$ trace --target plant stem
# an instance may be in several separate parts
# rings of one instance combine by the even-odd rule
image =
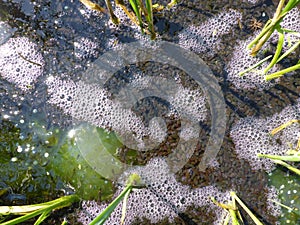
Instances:
[[[290,120],[287,122],[277,127],[270,132],[271,135],[273,136],[280,131],[293,124],[294,123],[300,123],[300,120],[293,119],[295,120]]]
[[[235,192],[230,192],[230,194],[242,207],[247,213],[255,223],[257,225],[263,225],[256,217],[247,207],[238,196],[237,196]]]
[[[134,173],[130,175],[126,183],[126,186],[122,192],[99,214],[89,225],[100,225],[104,224],[107,219],[108,219],[110,215],[124,197],[125,196],[129,194],[133,188],[133,187],[141,185],[141,180],[139,175],[135,173]]]
[[[275,163],[283,166],[287,168],[292,171],[298,175],[300,175],[300,170],[292,166],[287,163],[284,162],[280,160],[272,159]]]
[[[267,159],[278,160],[288,161],[295,162],[300,162],[300,155],[296,155],[280,156],[275,155],[263,154],[257,154],[258,157],[269,158]]]
[[[108,218],[113,211],[117,206],[126,194],[132,190],[132,186],[131,185],[127,185],[125,188],[116,199],[112,202],[92,221],[89,225],[100,225],[104,224],[104,223]]]
[[[71,196],[65,196],[55,200],[48,202],[40,204],[34,205],[42,207],[32,212],[26,214],[22,216],[3,223],[0,224],[2,225],[12,225],[20,223],[39,215],[44,213],[45,212],[49,213],[54,210],[68,206],[75,202],[79,201],[79,200],[78,196],[74,195],[69,195]],[[29,207],[31,211],[32,209],[29,204],[29,206],[22,206],[23,209],[24,207],[24,213],[28,212],[28,210],[26,210],[26,207]]]
[[[276,29],[278,32],[279,37],[278,38],[278,42],[275,53],[272,60],[271,61],[269,65],[265,68],[264,73],[265,74],[275,65],[278,59],[282,49],[284,41],[284,33],[282,29],[280,28],[280,24]]]
[[[272,57],[271,55],[269,56],[268,56],[265,58],[261,60],[257,63],[243,71],[238,74],[241,76],[245,75],[244,74],[249,72],[259,66]]]
[[[265,76],[265,80],[267,81],[278,78],[282,76],[287,73],[291,72],[295,70],[300,69],[300,63],[299,63],[295,65],[282,70]]]

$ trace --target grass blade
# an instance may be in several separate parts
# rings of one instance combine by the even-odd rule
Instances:
[[[89,225],[100,225],[104,224],[104,222],[108,219],[110,215],[120,202],[126,194],[132,190],[132,186],[130,185],[128,185],[120,194],[114,201],[110,203],[108,207],[103,210]]]
[[[300,44],[300,41],[297,41],[299,42],[295,42],[297,43],[295,44],[282,55],[276,62],[277,63],[282,60],[282,59],[286,57],[291,53],[297,49]]]
[[[242,201],[236,194],[235,192],[231,192],[230,195],[238,202],[251,218],[254,222],[257,225],[263,225],[257,218],[247,207]]]
[[[298,175],[300,175],[300,170],[292,166],[287,163],[284,163],[286,162],[280,160],[272,159],[275,163],[283,166],[290,170]]]
[[[272,55],[268,56],[252,66],[243,71],[238,74],[241,76],[245,75],[244,74],[249,72],[259,66],[272,57]]]
[[[277,61],[282,50],[283,45],[284,41],[284,33],[280,26],[279,24],[279,26],[276,30],[278,31],[279,38],[278,36],[278,42],[275,53],[272,60],[271,61],[269,65],[265,68],[264,73],[265,74],[275,65]]]
[[[138,19],[140,28],[141,28],[142,33],[144,33],[143,26],[142,18],[139,6],[137,1],[135,0],[129,0],[130,3],[134,11],[136,16]]]
[[[276,155],[262,154],[257,154],[258,157],[266,158],[274,160],[280,160],[294,162],[300,162],[300,155],[290,155],[280,156]]]
[[[293,124],[294,123],[300,123],[300,120],[289,120],[289,121],[279,126],[271,131],[270,134],[273,136],[280,131]]]
[[[148,23],[148,28],[151,34],[151,39],[155,39],[155,34],[153,22],[153,11],[152,0],[145,0],[146,4],[147,13],[146,18],[146,19]]]
[[[286,74],[287,73],[291,72],[295,70],[300,69],[300,63],[299,63],[295,65],[290,67],[274,73],[270,74],[265,76],[265,80],[267,81],[278,78]]]

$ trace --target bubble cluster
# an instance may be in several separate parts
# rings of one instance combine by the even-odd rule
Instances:
[[[17,38],[11,38],[4,44],[0,46],[0,66],[1,76],[10,82],[14,83],[20,88],[25,91],[30,89],[38,77],[43,73],[44,61],[42,55],[38,52],[36,44],[35,44],[25,37],[19,37]]]
[[[242,14],[235,10],[231,9],[226,12],[222,12],[198,26],[192,25],[185,29],[179,33],[179,45],[184,48],[191,50],[197,53],[203,53],[212,54],[217,49],[220,44],[220,38],[221,36],[229,33],[233,26],[238,24],[238,21],[242,19]]]
[[[97,48],[99,47],[97,43],[94,41],[84,37],[81,37],[79,40],[74,42],[74,48],[75,56],[80,59],[92,58],[96,58],[98,56],[98,52]]]
[[[265,81],[263,73],[263,69],[267,67],[271,60],[268,60],[259,66],[241,76],[239,73],[244,71],[250,67],[256,64],[265,57],[259,54],[255,57],[250,55],[251,50],[247,49],[247,45],[251,42],[258,33],[253,34],[255,35],[247,39],[238,41],[238,42],[234,49],[233,54],[229,62],[226,66],[225,69],[228,74],[227,79],[234,84],[236,88],[243,89],[252,89],[257,88],[261,90],[270,88],[270,87],[274,86],[275,82]],[[276,64],[268,73],[273,73],[278,70],[278,66]]]
[[[195,121],[201,121],[205,120],[207,114],[207,110],[205,106],[206,101],[205,98],[202,93],[198,90],[192,90],[188,88],[185,88],[181,86],[177,91],[176,95],[174,96],[170,96],[169,100],[176,110],[180,112],[180,115],[182,115]]]
[[[150,122],[150,127],[145,126],[141,118],[136,115],[130,108],[125,108],[123,103],[130,102],[129,97],[135,97],[132,92],[128,98],[128,93],[124,93],[123,101],[120,96],[119,100],[113,99],[107,90],[96,84],[87,84],[82,81],[76,83],[70,80],[63,80],[53,77],[49,77],[46,83],[48,86],[48,93],[50,94],[49,103],[56,105],[60,108],[67,114],[80,121],[84,121],[100,127],[112,129],[124,138],[128,139],[132,144],[136,142],[137,146],[130,146],[133,148],[143,149],[148,148],[142,140],[144,136],[149,136],[155,141],[163,141],[166,135],[166,127],[164,123],[157,120]],[[180,85],[178,90],[172,90],[176,93],[175,95],[165,96],[166,100],[171,103],[172,106],[181,117],[186,120],[192,120],[197,122],[202,121],[206,118],[207,112],[205,104],[205,98],[200,90],[191,90]],[[139,81],[131,83],[135,89],[152,88],[147,85],[153,86],[153,78],[150,77],[148,81],[139,86]],[[193,130],[182,132],[181,136],[186,139],[200,135]],[[132,135],[134,139],[130,138]],[[162,89],[156,90],[161,91]]]
[[[272,215],[276,217],[279,217],[282,212],[281,211],[281,207],[273,201],[280,202],[279,197],[278,199],[278,194],[279,194],[277,190],[274,186],[271,186],[266,189],[268,189],[267,200],[267,206],[268,212]]]
[[[169,172],[169,168],[166,162],[163,158],[154,158],[149,161],[147,165],[143,167],[136,167],[124,172],[124,175],[120,179],[120,183],[124,183],[130,174],[135,173],[139,174],[143,183],[147,186],[144,188],[134,189],[129,196],[126,207],[126,215],[125,224],[132,224],[137,219],[148,219],[152,223],[157,223],[162,220],[168,218],[169,222],[172,223],[179,213],[184,212],[188,207],[193,205],[197,207],[206,206],[208,210],[213,210],[219,212],[218,207],[214,205],[210,199],[210,197],[214,197],[219,201],[224,202],[229,199],[229,193],[223,193],[213,186],[208,186],[201,188],[193,189],[176,181],[175,176]],[[95,201],[84,201],[82,206],[83,210],[80,211],[78,215],[78,220],[84,224],[88,224],[94,218],[108,205],[106,204],[102,204],[98,205]],[[120,224],[122,203],[120,203],[117,208],[112,214],[105,224]],[[120,187],[116,194],[116,195],[120,193],[123,187]]]
[[[275,114],[271,117],[263,118],[248,117],[240,120],[232,129],[230,134],[233,140],[238,157],[247,160],[251,165],[254,170],[264,169],[268,171],[272,170],[274,165],[271,160],[267,159],[257,158],[257,153],[264,154],[284,155],[286,151],[292,148],[295,149],[297,145],[297,142],[300,137],[300,125],[296,123],[289,126],[272,137],[270,134],[271,131],[281,125],[293,119],[300,120],[300,103],[299,102],[295,105],[286,107],[279,113]]]
[[[147,130],[144,126],[140,118],[135,115],[131,110],[122,108],[121,103],[110,100],[110,95],[106,90],[95,84],[87,84],[81,81],[77,83],[70,81],[64,81],[50,76],[47,81],[48,89],[50,96],[49,103],[54,104],[61,108],[67,114],[80,121],[85,121],[97,126],[107,128],[111,128],[120,134],[125,134],[128,132],[134,132],[136,136],[136,141],[141,141],[141,137],[147,135]]]
[[[259,2],[259,0],[243,0],[243,2],[247,2],[253,4],[255,4]]]

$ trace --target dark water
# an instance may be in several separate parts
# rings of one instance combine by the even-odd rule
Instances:
[[[0,190],[7,190],[0,198],[0,205],[32,204],[51,200],[66,194],[76,193],[85,199],[107,199],[113,192],[112,183],[103,179],[87,165],[74,144],[74,140],[68,136],[70,129],[79,123],[63,113],[60,109],[47,103],[48,95],[45,81],[50,75],[77,81],[83,76],[88,66],[104,53],[114,46],[136,40],[135,36],[139,31],[125,24],[118,27],[107,26],[108,16],[89,11],[78,1],[0,1],[0,18],[10,26],[9,34],[13,37],[26,37],[35,42],[45,61],[44,72],[35,82],[34,88],[24,92],[1,77],[0,84],[1,107],[0,140]],[[253,171],[247,161],[238,159],[234,150],[234,145],[229,135],[231,127],[241,118],[248,116],[268,117],[280,111],[288,105],[295,103],[299,97],[300,89],[299,73],[282,79],[280,83],[265,91],[249,90],[239,90],[226,80],[227,76],[224,67],[229,60],[237,39],[246,39],[252,32],[250,28],[250,21],[253,17],[265,23],[273,14],[275,7],[271,1],[261,1],[254,5],[238,1],[190,1],[179,4],[174,10],[161,12],[155,15],[155,26],[162,40],[178,43],[178,33],[184,28],[190,25],[196,25],[229,8],[240,10],[243,16],[240,26],[234,26],[231,34],[222,36],[220,51],[212,56],[198,54],[208,65],[218,80],[223,92],[227,108],[227,124],[225,137],[217,159],[221,166],[217,168],[210,168],[201,173],[198,168],[209,134],[210,118],[201,125],[200,138],[197,149],[189,161],[177,175],[179,181],[194,188],[214,184],[222,190],[234,188],[239,195],[265,224],[274,224],[277,219],[268,213],[266,206],[266,189],[268,178],[264,171]],[[196,84],[189,80],[184,72],[172,67],[152,62],[142,62],[137,65],[129,65],[121,71],[107,84],[112,92],[130,81],[130,75],[138,72],[153,74],[162,73],[166,76],[177,74],[191,87]],[[123,146],[119,156],[124,161],[136,164],[144,164],[153,156],[165,156],[169,154],[172,146],[176,145],[177,132],[180,122],[168,117],[168,139],[155,150],[144,153],[135,152]],[[146,100],[135,107],[136,113],[142,115],[147,124],[148,117],[163,115],[168,106],[154,98]],[[198,209],[190,209],[175,224],[212,224],[212,216],[203,208]],[[75,225],[74,213],[78,207],[58,211],[44,224],[60,224],[65,215]],[[299,217],[285,215],[286,218],[292,220],[291,224],[299,224]],[[83,43],[85,39],[93,41],[86,44],[84,48],[76,48],[76,43]],[[291,189],[299,189],[299,178],[292,178],[296,184]],[[243,213],[247,221],[252,224],[251,220]],[[116,140],[113,145],[120,147]]]

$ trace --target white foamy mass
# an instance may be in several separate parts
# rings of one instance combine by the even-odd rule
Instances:
[[[164,140],[166,133],[166,127],[163,121],[153,120],[147,128],[141,118],[136,115],[130,108],[124,108],[124,103],[132,101],[129,98],[134,98],[134,94],[130,93],[125,93],[123,99],[119,100],[113,99],[108,91],[96,84],[87,84],[82,81],[76,83],[70,80],[60,80],[59,78],[49,77],[46,83],[48,85],[49,103],[56,105],[63,110],[66,114],[70,115],[77,120],[88,122],[99,127],[112,129],[124,138],[136,142],[136,146],[129,146],[135,149],[145,150],[146,147],[142,137],[149,136],[153,141],[158,142]],[[175,96],[171,95],[166,95],[166,100],[172,104],[182,118],[191,122],[199,122],[205,120],[207,114],[207,110],[205,104],[205,99],[200,90],[191,90],[178,85],[178,89],[174,90]],[[150,77],[149,83],[145,82],[141,87],[138,82],[132,82],[132,88],[140,92],[144,88],[151,88],[152,82]],[[182,132],[181,136],[185,139],[189,139],[200,133],[191,131],[187,132]],[[130,135],[134,138],[129,139]],[[156,90],[157,93],[162,90]]]
[[[221,36],[229,33],[234,26],[238,24],[238,21],[242,19],[242,14],[236,10],[230,9],[229,11],[220,13],[204,22],[198,26],[192,25],[185,29],[179,33],[179,45],[184,48],[193,51],[197,53],[202,53],[213,54],[215,50],[217,50],[220,44],[220,40]]]
[[[152,223],[157,223],[167,218],[171,224],[178,215],[186,210],[188,206],[192,206],[199,207],[206,206],[208,211],[214,211],[218,217],[221,212],[220,208],[212,203],[209,197],[214,197],[219,201],[224,203],[227,202],[230,197],[229,193],[223,193],[213,186],[208,186],[201,188],[193,189],[176,181],[175,176],[169,172],[169,168],[165,160],[161,158],[155,158],[150,160],[146,166],[141,167],[137,167],[125,172],[123,176],[120,180],[123,184],[130,174],[135,173],[139,174],[142,180],[142,182],[146,184],[146,188],[134,189],[130,195],[127,202],[126,211],[125,225],[132,224],[137,219],[148,219]],[[89,224],[108,204],[102,204],[98,205],[95,201],[83,201],[82,209],[78,214],[78,220],[84,224]],[[112,213],[109,219],[104,223],[111,225],[120,224],[120,221],[122,213],[122,203],[120,203]],[[124,187],[120,187],[117,192],[116,196],[121,192]]]
[[[74,52],[76,57],[80,59],[84,59],[94,57],[92,58],[96,58],[97,57],[99,53],[97,49],[99,48],[99,45],[95,42],[97,41],[84,37],[82,37],[80,38],[74,42]]]
[[[263,169],[269,172],[274,168],[274,164],[271,160],[256,157],[258,153],[263,154],[284,155],[286,151],[292,148],[295,149],[300,136],[300,125],[296,123],[286,128],[282,131],[272,137],[271,138],[270,132],[277,127],[293,119],[300,120],[300,102],[298,101],[295,105],[284,108],[281,112],[266,118],[260,118],[250,117],[240,120],[232,129],[230,134],[233,140],[238,157],[248,161],[254,170],[258,170]]]
[[[247,45],[253,40],[257,33],[246,40],[242,40],[238,41],[234,49],[233,54],[228,64],[226,65],[225,70],[227,71],[228,75],[227,79],[234,84],[236,88],[241,89],[253,89],[257,88],[261,90],[265,89],[269,89],[271,87],[275,85],[275,82],[266,81],[263,74],[262,70],[269,65],[271,59],[265,62],[256,68],[248,72],[241,76],[239,73],[244,71],[250,67],[256,64],[263,59],[259,54],[256,58],[250,55],[251,50],[247,49]],[[276,64],[268,73],[273,73],[278,70],[278,66]]]
[[[0,46],[0,72],[1,76],[10,82],[14,83],[18,87],[25,91],[31,89],[34,83],[39,76],[43,74],[44,61],[41,53],[37,49],[37,45],[32,42],[26,37],[20,37],[16,38],[11,38],[4,44]]]
[[[87,84],[81,81],[76,83],[70,80],[64,81],[50,76],[47,81],[48,89],[48,93],[50,94],[49,103],[57,105],[60,108],[66,113],[78,120],[88,122],[99,127],[107,128],[111,128],[119,134],[124,134],[132,132],[135,132],[136,141],[141,142],[142,137],[148,134],[148,130],[144,125],[141,119],[134,114],[131,110],[122,108],[121,104],[115,101],[110,100],[110,95],[107,91],[96,84]]]

